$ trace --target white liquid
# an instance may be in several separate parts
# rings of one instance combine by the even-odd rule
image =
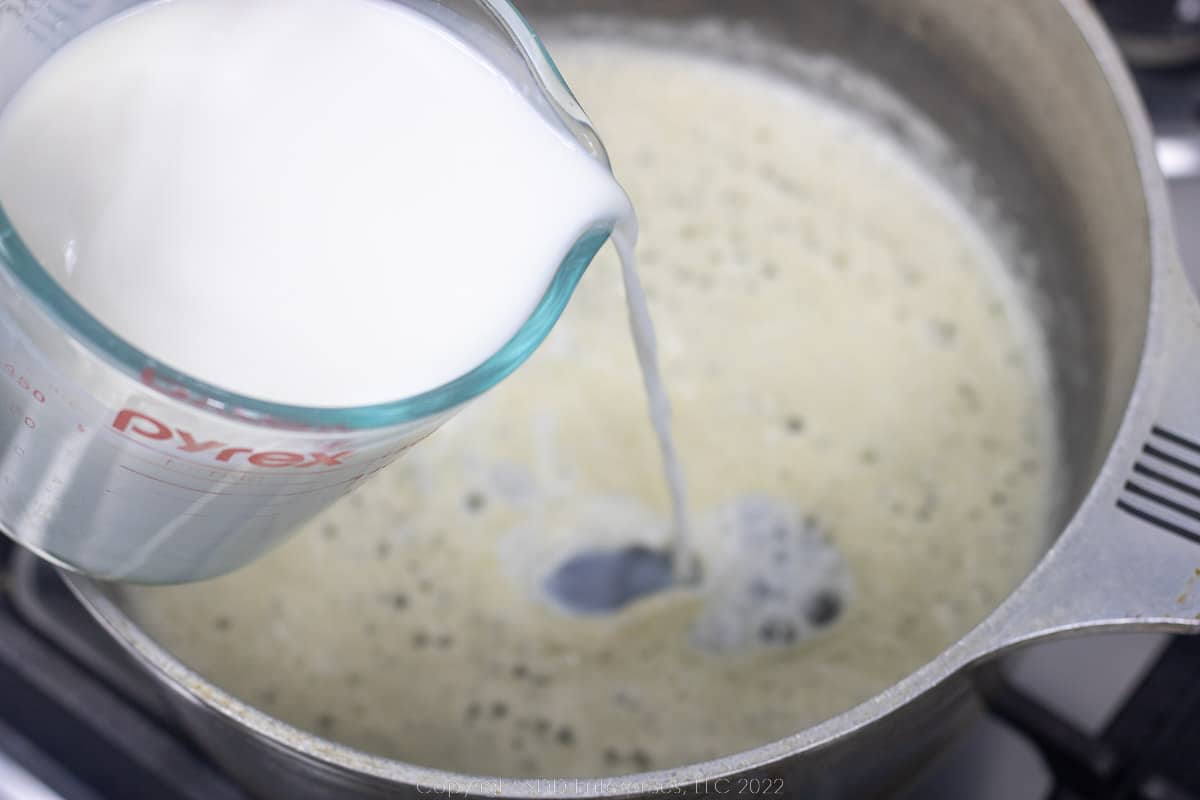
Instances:
[[[649,416],[661,455],[672,512],[672,538],[669,546],[673,561],[674,578],[684,583],[693,578],[691,560],[693,553],[687,499],[685,475],[677,453],[672,432],[670,404],[658,361],[658,344],[645,293],[637,272],[635,248],[637,238],[633,220],[629,219],[615,230],[612,239],[620,261],[629,322],[648,403]]]
[[[345,406],[387,402],[436,388],[476,367],[502,347],[528,319],[572,245],[589,229],[623,221],[619,236],[633,332],[675,511],[678,553],[684,552],[687,532],[683,478],[670,437],[668,403],[655,360],[654,333],[632,262],[636,226],[627,199],[609,172],[549,121],[482,55],[430,19],[400,5],[373,0],[174,0],[139,7],[88,32],[38,70],[0,116],[0,201],[33,254],[87,310],[134,345],[176,369],[244,395],[296,405]]]
[[[173,0],[145,5],[105,23],[70,44],[37,71],[0,115],[0,202],[30,250],[83,307],[130,343],[184,373],[243,395],[292,405],[353,406],[392,401],[436,388],[478,366],[510,339],[530,316],[571,246],[591,228],[630,216],[628,202],[611,175],[477,52],[428,18],[390,2],[361,0]]]
[[[503,346],[528,318],[572,245],[589,229],[623,220],[620,235],[632,328],[675,509],[678,551],[683,553],[687,527],[682,473],[670,438],[668,402],[655,361],[654,333],[633,265],[633,211],[612,176],[542,115],[479,53],[428,18],[398,5],[370,0],[173,0],[138,8],[85,34],[40,68],[0,117],[0,201],[31,250],[78,302],[131,343],[177,369],[240,394],[297,405],[346,406],[390,401],[436,388],[476,367]]]
[[[674,436],[687,470],[694,547],[707,567],[701,592],[661,592],[614,614],[582,619],[556,610],[539,593],[546,572],[585,547],[667,546],[671,536],[659,451],[648,434],[635,349],[620,330],[627,315],[618,263],[608,252],[589,270],[559,325],[529,364],[370,484],[332,508],[280,551],[234,575],[199,585],[127,592],[136,620],[200,674],[274,716],[363,750],[470,774],[593,777],[693,763],[787,736],[865,700],[921,666],[972,628],[1028,573],[1048,525],[1058,465],[1045,347],[1004,266],[1005,255],[952,196],[880,128],[793,83],[713,57],[706,26],[692,55],[610,42],[549,42],[558,63],[590,113],[640,214],[639,270],[658,328],[661,369],[671,392]],[[722,635],[727,619],[705,618],[706,588],[736,585],[740,499],[749,494],[771,498],[763,510],[802,509],[829,535],[853,572],[855,595],[832,630],[789,647],[711,648],[693,634]],[[814,565],[792,552],[778,572],[807,583]],[[732,28],[726,40],[759,57],[771,46]],[[839,67],[839,85],[854,88],[860,77]]]

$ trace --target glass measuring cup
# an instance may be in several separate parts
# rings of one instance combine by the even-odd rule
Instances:
[[[0,204],[0,530],[52,561],[100,578],[155,583],[197,580],[227,572],[256,558],[321,509],[345,495],[434,430],[464,404],[505,378],[533,352],[555,323],[590,260],[607,239],[616,220],[599,220],[570,250],[529,320],[501,349],[466,375],[427,393],[381,405],[337,409],[288,406],[260,401],[196,380],[138,350],[92,316],[55,282],[23,243]],[[577,139],[584,151],[608,167],[603,147],[535,34],[506,0],[379,0],[401,3],[437,19],[483,52],[549,120]],[[142,0],[0,0],[0,109],[54,51],[84,31]]]

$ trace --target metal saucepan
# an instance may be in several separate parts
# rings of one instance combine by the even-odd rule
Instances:
[[[1031,277],[1054,358],[1069,489],[1063,503],[1061,532],[1026,582],[981,624],[917,673],[846,713],[763,747],[682,768],[592,782],[474,779],[366,755],[289,727],[213,687],[157,645],[125,614],[108,589],[76,575],[67,578],[96,617],[165,687],[185,726],[223,766],[265,797],[421,797],[451,789],[481,797],[630,797],[658,793],[686,796],[759,791],[781,784],[787,797],[866,797],[886,789],[944,743],[970,711],[969,666],[1018,644],[1059,634],[1116,629],[1200,630],[1200,317],[1195,299],[1176,262],[1167,200],[1139,99],[1117,52],[1085,0],[841,0],[593,0],[583,3],[532,0],[521,4],[538,25],[576,25],[581,11],[616,30],[631,18],[651,18],[664,25],[710,17],[727,18],[778,44],[842,58],[884,81],[937,124],[989,181],[987,188],[1042,267]],[[750,784],[750,777],[783,782]]]

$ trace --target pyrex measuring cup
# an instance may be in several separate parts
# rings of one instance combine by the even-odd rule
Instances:
[[[501,350],[469,373],[434,391],[382,405],[339,409],[292,407],[258,401],[193,379],[139,351],[92,317],[39,266],[0,206],[0,530],[55,562],[101,578],[146,582],[178,582],[215,576],[249,562],[285,537],[295,527],[360,484],[433,431],[460,406],[502,380],[531,354],[557,319],[586,266],[608,236],[613,223],[601,221],[571,248],[531,318]],[[601,144],[533,32],[507,0],[397,1],[435,17],[485,51],[552,123],[566,129],[591,156],[608,166]],[[107,18],[137,4],[137,0],[0,0],[0,110],[41,63],[70,39]]]

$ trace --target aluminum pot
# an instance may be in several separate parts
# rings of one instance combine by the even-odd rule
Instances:
[[[1177,265],[1164,186],[1155,163],[1151,134],[1130,78],[1101,24],[1083,0],[738,0],[590,0],[586,3],[532,0],[520,4],[537,25],[597,27],[636,35],[630,19],[651,19],[659,32],[710,18],[732,20],[733,26],[708,26],[707,47],[750,58],[737,42],[767,40],[773,47],[834,55],[883,80],[942,130],[983,177],[979,183],[1033,259],[1025,279],[1036,287],[1036,304],[1053,351],[1067,480],[1058,535],[1028,579],[984,622],[916,673],[848,712],[770,744],[709,762],[615,779],[543,781],[462,776],[370,756],[289,727],[207,683],[151,640],[121,609],[117,590],[73,575],[67,578],[89,609],[165,688],[183,724],[217,761],[264,798],[418,798],[446,792],[472,797],[617,797],[770,794],[805,798],[868,797],[885,792],[937,751],[971,713],[971,665],[1022,643],[1064,634],[1115,629],[1199,630],[1200,618],[1200,318],[1195,297]],[[903,137],[904,118],[883,119]]]

